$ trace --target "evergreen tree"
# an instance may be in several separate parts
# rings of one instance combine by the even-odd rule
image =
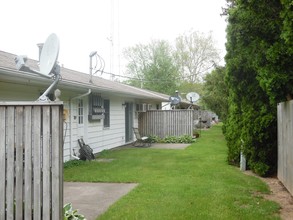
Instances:
[[[228,106],[228,91],[227,86],[224,79],[225,77],[225,68],[223,67],[218,67],[210,73],[206,75],[203,87],[204,93],[202,97],[203,101],[207,108],[211,110],[217,114],[221,120],[225,121],[227,116]]]
[[[288,61],[287,52],[284,52],[284,41],[282,38],[282,20],[281,15],[283,8],[280,2],[275,0],[254,0],[250,1],[240,0],[234,3],[232,8],[228,9],[228,15],[227,42],[226,46],[227,52],[226,58],[227,68],[227,73],[226,77],[229,89],[229,115],[224,129],[227,140],[229,152],[228,158],[231,163],[239,161],[239,154],[241,149],[247,157],[250,168],[260,175],[266,175],[276,170],[277,164],[277,125],[276,108],[277,102],[283,99],[286,95],[291,93],[289,88],[291,75],[289,68],[290,64]],[[284,64],[279,58],[283,58]],[[288,88],[284,87],[286,84]]]

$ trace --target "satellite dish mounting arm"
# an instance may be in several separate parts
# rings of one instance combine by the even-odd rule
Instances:
[[[27,60],[27,56],[23,55],[20,55],[14,58],[14,59],[16,66],[16,68],[20,71],[28,72],[33,73],[35,73],[43,76],[47,78],[52,78],[52,75],[50,75],[42,74],[40,71],[33,69],[26,65]]]
[[[43,102],[47,101],[51,101],[50,100],[47,96],[51,91],[57,84],[59,81],[61,77],[60,72],[60,66],[57,64],[55,64],[53,71],[55,78],[53,82],[47,89],[38,99],[37,101]],[[52,78],[51,76],[50,78]]]

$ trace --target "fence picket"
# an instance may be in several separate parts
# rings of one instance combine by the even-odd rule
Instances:
[[[49,220],[50,218],[50,212],[51,190],[50,183],[51,185],[50,176],[50,155],[51,151],[50,146],[50,121],[51,123],[50,116],[50,106],[44,106],[42,109],[42,126],[43,130],[42,139],[42,174],[43,186],[42,184],[43,193],[42,191],[43,197],[42,195],[43,210],[42,215],[43,215],[42,219],[45,220]]]
[[[24,119],[23,111],[23,107],[18,105],[15,109],[15,121],[17,122],[15,125],[15,219],[20,219],[22,218],[23,202],[23,153],[23,117]]]
[[[32,181],[32,142],[32,119],[31,121],[32,113],[32,106],[25,106],[24,111],[24,147],[25,151],[24,162],[25,167],[24,186],[24,202],[25,200],[24,209],[24,215],[25,219],[32,219],[32,189],[33,188]]]
[[[0,213],[0,219],[5,219],[5,204],[6,198],[5,194],[6,184],[5,185],[6,179],[6,154],[5,139],[6,141],[5,132],[5,123],[0,123],[0,166],[2,170],[2,172],[0,172]],[[1,106],[0,107],[0,122],[5,122],[5,107]]]
[[[6,156],[7,164],[7,174],[6,178],[7,182],[6,187],[6,199],[7,213],[6,215],[7,219],[14,219],[14,172],[15,168],[14,165],[14,161],[15,153],[14,155],[15,150],[14,145],[14,134],[15,136],[14,127],[15,126],[14,107],[7,107],[7,133],[7,158]]]
[[[34,106],[33,111],[32,118],[33,128],[34,126],[32,145],[33,143],[33,176],[34,180],[33,185],[33,214],[34,218],[39,219],[41,219],[41,206],[42,202],[41,198],[42,194],[41,187],[42,182],[41,177],[41,146],[42,148],[41,141],[41,107],[39,106]]]

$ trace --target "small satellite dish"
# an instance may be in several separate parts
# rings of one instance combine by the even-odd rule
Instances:
[[[171,105],[175,105],[179,104],[181,100],[179,99],[181,98],[175,97],[169,97],[169,101],[171,102]]]
[[[53,69],[56,64],[58,57],[60,44],[59,46],[59,40],[56,34],[55,33],[51,33],[53,34],[49,35],[45,42],[41,53],[40,60],[40,73],[46,76],[47,76],[51,73]]]
[[[191,92],[187,94],[186,97],[187,100],[193,103],[194,102],[196,102],[199,98],[200,97],[198,93],[192,92]]]

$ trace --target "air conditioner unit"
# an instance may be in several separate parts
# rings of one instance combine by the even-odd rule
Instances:
[[[105,115],[104,114],[101,114],[97,115],[88,115],[88,119],[89,121],[100,120],[105,118]]]

